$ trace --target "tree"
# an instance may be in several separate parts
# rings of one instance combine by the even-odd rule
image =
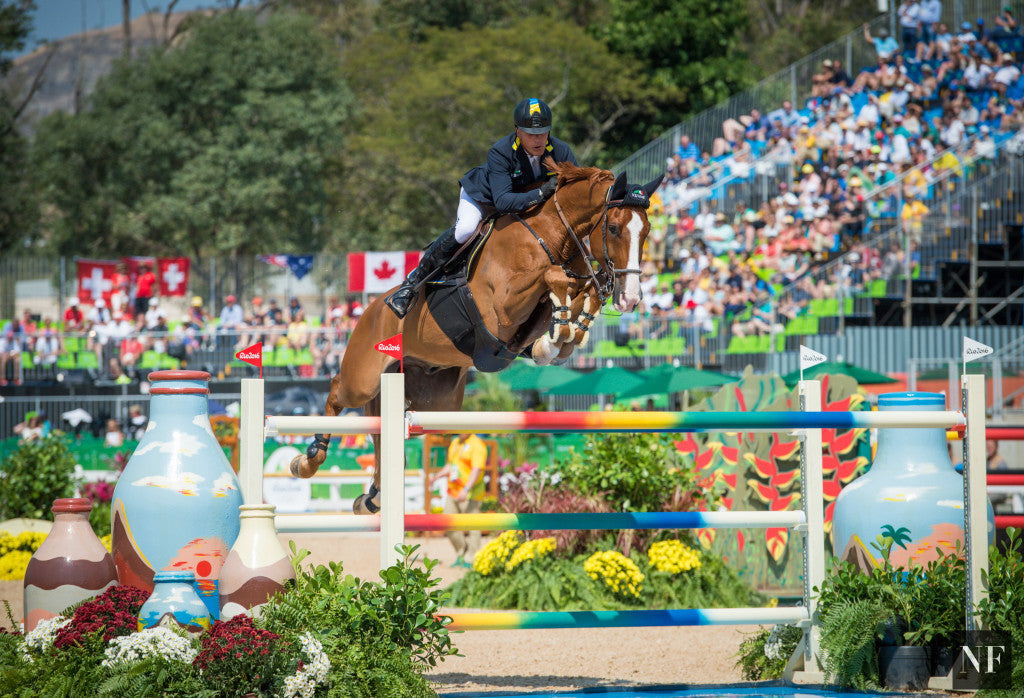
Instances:
[[[744,0],[611,0],[609,21],[591,26],[591,33],[605,41],[611,51],[638,59],[659,91],[659,116],[648,128],[643,141],[627,145],[634,151],[661,129],[676,123],[685,116],[711,107],[750,83],[750,64],[739,42],[740,32],[746,27],[747,15]]]
[[[427,29],[422,42],[414,44],[390,32],[376,32],[345,51],[344,68],[362,111],[345,149],[346,179],[340,184],[345,195],[343,244],[373,249],[421,246],[453,222],[459,192],[457,181],[467,170],[484,162],[489,146],[512,130],[511,113],[515,103],[528,96],[540,96],[552,106],[555,116],[554,135],[573,144],[578,157],[587,165],[603,158],[602,139],[628,116],[646,109],[649,91],[633,60],[616,56],[574,24],[543,17],[528,17],[505,27],[484,27],[471,30]]]
[[[161,48],[119,64],[98,83],[87,108],[80,115],[54,114],[41,123],[34,146],[34,171],[51,213],[48,222],[53,250],[61,254],[165,254],[186,252],[198,260],[208,254],[248,255],[263,252],[303,252],[321,248],[328,206],[324,183],[336,167],[352,99],[342,79],[329,40],[318,32],[311,17],[285,11],[260,18],[249,12],[229,12],[196,22],[178,46]]]
[[[30,232],[34,219],[34,210],[30,188],[27,182],[27,144],[17,129],[17,120],[20,110],[6,90],[0,88],[0,253],[7,252],[23,241]],[[35,10],[34,2],[25,0],[0,0],[0,78],[9,72],[12,62],[8,53],[22,50],[32,27],[31,13]]]

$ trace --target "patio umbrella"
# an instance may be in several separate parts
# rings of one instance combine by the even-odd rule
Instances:
[[[813,379],[828,375],[845,375],[855,379],[861,385],[897,383],[896,379],[844,361],[824,362],[804,370],[804,379]],[[795,385],[800,381],[800,371],[796,370],[781,377],[788,387]]]
[[[548,395],[614,395],[618,396],[636,387],[644,382],[644,378],[638,374],[616,366],[598,369],[588,374],[583,374],[571,381],[552,388],[548,390]]]
[[[735,377],[711,371],[697,369],[686,366],[676,366],[670,363],[665,363],[655,368],[640,373],[645,379],[643,383],[623,393],[621,397],[625,398],[646,395],[673,393],[706,388],[715,388],[725,384],[739,380]]]
[[[523,363],[521,368],[510,374],[516,363],[508,369],[497,374],[499,379],[513,390],[523,391],[528,390],[537,390],[543,392],[578,378],[582,374],[566,367],[549,365],[539,366]]]

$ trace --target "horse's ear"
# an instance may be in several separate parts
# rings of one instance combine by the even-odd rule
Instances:
[[[615,180],[610,189],[607,197],[609,201],[620,201],[625,197],[628,188],[627,179],[627,174],[623,171]]]
[[[664,178],[664,174],[657,176],[657,178],[649,182],[642,187],[644,192],[648,198],[652,196],[657,190],[662,182]]]

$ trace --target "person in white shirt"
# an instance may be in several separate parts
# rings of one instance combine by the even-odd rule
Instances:
[[[996,144],[991,135],[989,127],[986,124],[979,127],[979,135],[973,145],[973,153],[975,157],[979,159],[994,160],[996,155]]]
[[[914,51],[919,38],[920,8],[917,0],[904,0],[900,5],[897,10],[899,17],[903,49],[907,51]]]
[[[1001,85],[1005,88],[1014,85],[1021,76],[1021,71],[1013,61],[1013,55],[1005,52],[1001,57],[999,66],[995,71],[991,79],[993,86],[997,88]]]
[[[153,297],[148,300],[149,307],[145,315],[145,319],[146,329],[152,330],[158,325],[161,317],[166,317],[166,313],[163,309],[159,307],[159,299]]]
[[[941,20],[942,10],[942,4],[941,0],[920,0],[918,12],[918,17],[921,27],[921,39],[925,44],[929,44],[934,41],[937,27]]]
[[[982,89],[993,72],[991,67],[983,61],[971,56],[963,72],[963,80],[968,89],[975,91]]]

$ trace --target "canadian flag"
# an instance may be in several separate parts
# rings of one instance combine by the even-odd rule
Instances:
[[[421,255],[420,251],[399,251],[395,252],[361,252],[348,254],[348,292],[382,293],[398,285],[418,264]]]
[[[95,301],[102,298],[109,303],[113,287],[113,278],[115,274],[116,261],[102,260],[78,259],[77,264],[77,295],[80,302],[84,304],[93,305]]]
[[[187,292],[190,263],[190,259],[185,257],[177,258],[158,258],[157,263],[157,276],[161,296],[184,296]]]

